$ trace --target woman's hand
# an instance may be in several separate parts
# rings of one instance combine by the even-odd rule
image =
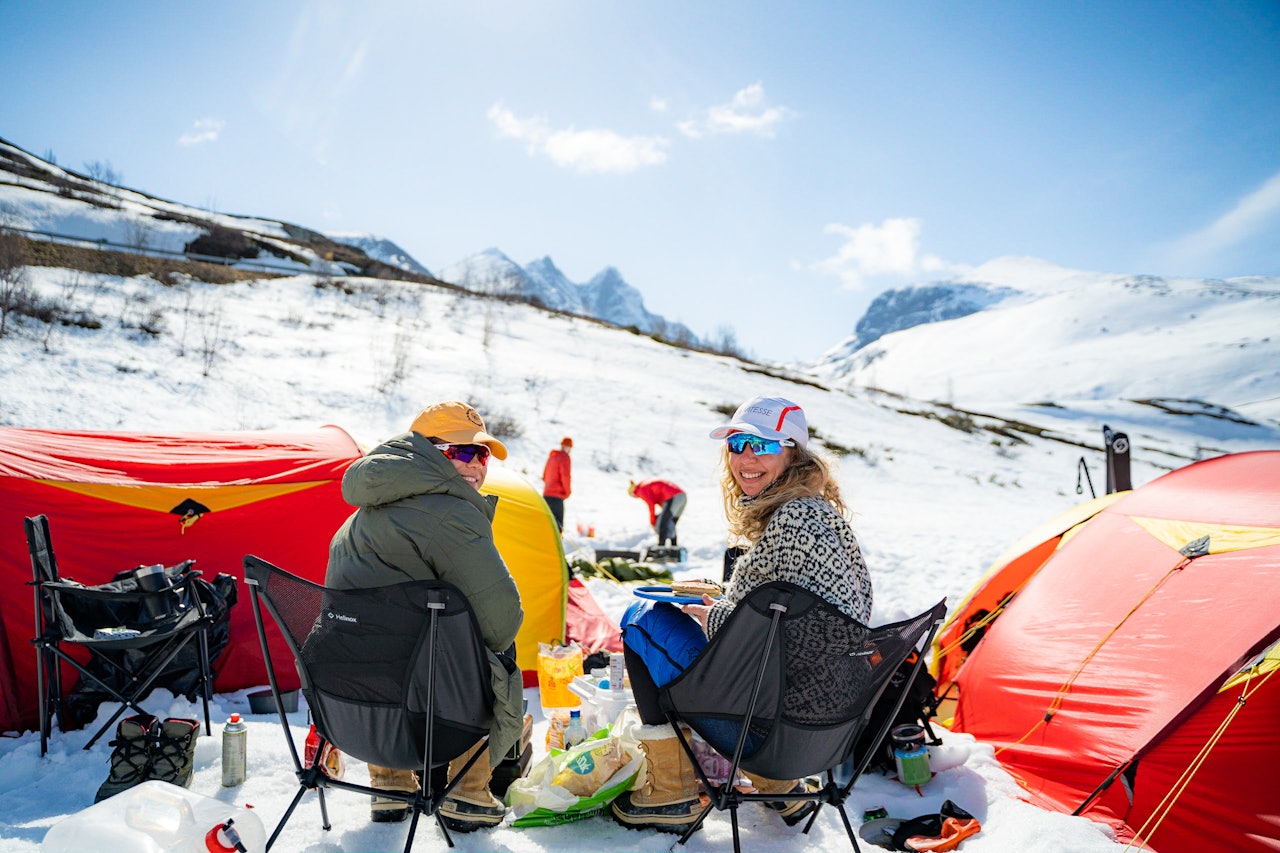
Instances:
[[[681,606],[682,611],[695,619],[701,627],[704,633],[706,633],[706,625],[709,611],[714,601],[709,595],[704,594],[702,597],[702,604],[689,604]]]

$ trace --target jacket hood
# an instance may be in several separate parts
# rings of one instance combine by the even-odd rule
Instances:
[[[406,433],[386,441],[349,466],[342,479],[342,494],[346,503],[359,507],[372,507],[390,504],[408,497],[426,494],[446,494],[473,503],[491,520],[494,512],[493,504],[465,481],[448,459],[425,438],[412,433]]]

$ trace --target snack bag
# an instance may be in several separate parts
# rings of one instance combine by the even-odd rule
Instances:
[[[620,728],[597,731],[594,736],[565,751],[554,750],[534,765],[525,777],[514,780],[507,790],[506,801],[516,816],[512,826],[545,826],[577,821],[603,813],[613,799],[631,787],[644,761],[644,754],[634,739],[620,734]]]
[[[562,787],[578,797],[589,797],[596,793],[627,761],[623,755],[620,743],[615,737],[588,741],[597,745],[585,751],[569,750],[562,767],[552,780],[552,784]]]
[[[343,779],[345,774],[345,763],[343,755],[338,749],[331,744],[326,742],[321,764],[322,770],[328,777],[337,780]],[[314,724],[311,724],[304,746],[304,766],[310,767],[315,757],[315,753],[319,743],[319,737]]]

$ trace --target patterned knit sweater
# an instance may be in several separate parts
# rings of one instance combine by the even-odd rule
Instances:
[[[849,616],[865,624],[870,619],[873,597],[871,581],[860,548],[850,525],[828,502],[816,496],[793,499],[778,508],[768,522],[760,538],[736,562],[724,596],[709,610],[706,633],[711,638],[725,622],[733,608],[754,588],[770,581],[779,580],[794,583],[818,594]]]

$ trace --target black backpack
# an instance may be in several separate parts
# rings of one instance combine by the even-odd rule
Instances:
[[[865,770],[888,774],[896,771],[892,745],[888,732],[899,725],[910,724],[922,725],[927,733],[929,745],[936,745],[942,742],[928,722],[937,715],[938,699],[935,694],[936,679],[922,666],[907,691],[902,705],[888,728],[883,742],[878,745],[872,743],[888,716],[905,682],[910,676],[919,655],[913,652],[898,668],[874,709],[868,725],[855,747],[854,760],[860,760],[867,750],[875,750]]]

